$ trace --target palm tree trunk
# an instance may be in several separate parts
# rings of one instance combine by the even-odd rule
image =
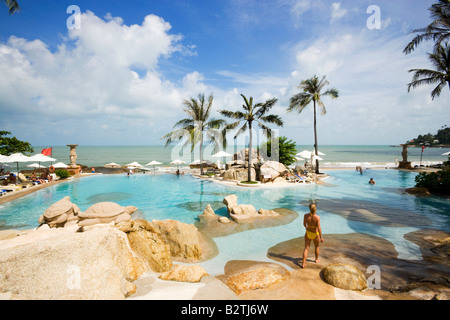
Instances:
[[[249,125],[249,143],[248,166],[248,182],[251,182],[251,175],[252,157],[252,123],[250,120]],[[245,160],[244,158],[244,162],[245,164]],[[245,157],[245,152],[244,155]]]
[[[316,117],[316,102],[317,101],[313,100],[314,104],[314,127],[315,147],[315,155],[318,156],[318,149],[317,134]],[[319,161],[320,160],[316,159],[316,167],[315,171],[317,175],[319,172]]]
[[[200,145],[200,172],[202,176],[204,174],[203,165],[203,130],[201,130]]]

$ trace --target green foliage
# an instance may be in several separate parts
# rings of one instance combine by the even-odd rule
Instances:
[[[278,149],[276,145],[272,151],[272,141],[270,140],[261,146],[261,154],[269,156],[271,160],[272,159],[282,163],[286,166],[288,166],[292,164],[296,161],[295,156],[297,152],[296,147],[296,143],[290,139],[289,141],[287,137],[281,136],[283,137],[278,137]]]
[[[450,169],[445,169],[447,170],[442,170],[437,172],[425,173],[420,173],[415,179],[416,183],[416,187],[427,188],[430,192],[435,193],[450,195]]]
[[[59,169],[55,171],[55,173],[60,179],[64,179],[69,177],[70,175],[70,174],[67,170],[61,169]]]
[[[8,156],[14,153],[32,153],[34,150],[31,145],[30,143],[21,141],[19,140],[15,137],[5,137],[12,134],[8,131],[0,131],[0,154]]]
[[[411,144],[417,145],[415,146],[422,145],[427,145],[431,146],[436,145],[450,145],[450,127],[445,126],[436,132],[438,133],[434,135],[430,133],[424,135],[420,135],[416,138],[412,140],[415,141]],[[434,141],[439,141],[437,142]]]

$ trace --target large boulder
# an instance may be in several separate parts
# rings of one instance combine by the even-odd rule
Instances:
[[[130,220],[131,218],[131,214],[135,212],[137,208],[133,206],[123,207],[116,203],[110,202],[101,202],[95,204],[90,207],[84,212],[79,213],[78,216],[79,220],[78,225],[81,226],[87,226],[97,224],[114,222],[117,223]]]
[[[279,162],[275,161],[266,161],[260,168],[260,177],[261,181],[262,176],[271,176],[271,179],[275,179],[288,170],[285,166],[285,165]]]
[[[202,249],[200,241],[200,235],[198,230],[193,224],[188,224],[173,220],[164,220],[160,221],[154,220],[151,222],[165,243],[167,243],[170,247],[171,256],[182,260],[191,261],[196,261],[202,258]]]
[[[233,155],[233,160],[238,161],[243,161],[246,166],[249,160],[249,150],[250,149],[246,148],[239,151]],[[258,150],[256,148],[252,148],[252,154],[251,159],[252,157],[252,163],[255,164],[261,161],[262,159],[262,157],[258,154]]]
[[[337,263],[329,265],[322,270],[322,274],[325,282],[335,287],[346,290],[354,290],[361,291],[367,289],[367,281],[365,275],[357,268],[351,265]]]
[[[38,222],[41,224],[48,224],[49,227],[54,228],[59,227],[63,227],[67,225],[74,224],[78,219],[78,215],[80,211],[79,207],[75,204],[71,202],[70,197],[67,196],[51,205],[39,218]]]
[[[227,170],[226,170],[224,174],[223,175],[223,179],[226,180],[244,181],[248,181],[248,169],[246,168],[241,168],[233,167]],[[251,168],[251,180],[254,181],[256,180],[256,170],[253,168]]]
[[[165,272],[170,270],[173,266],[170,251],[170,246],[163,241],[163,240],[152,223],[145,220],[132,220],[128,221],[122,222],[115,227],[126,233],[132,249],[144,259],[149,265],[152,270],[156,272]]]
[[[223,199],[223,203],[227,206],[227,210],[233,220],[238,221],[252,218],[257,217],[260,215],[253,205],[248,204],[244,204],[238,205],[237,200],[237,196],[233,194],[228,196]]]
[[[248,291],[267,288],[277,283],[285,280],[289,278],[290,274],[285,268],[280,265],[272,263],[263,263],[261,262],[239,270],[235,270],[229,275],[219,277],[238,295]],[[228,263],[225,268],[228,269]]]
[[[160,279],[174,281],[195,283],[200,282],[203,277],[208,274],[205,269],[197,265],[175,265],[172,270],[166,272],[159,276]]]
[[[0,290],[11,299],[26,300],[80,300],[123,299],[135,292],[136,288],[132,282],[149,270],[148,264],[131,249],[126,236],[123,232],[111,227],[97,228],[84,232],[77,232],[78,226],[68,228],[48,229],[37,230],[11,239],[1,241],[0,250]]]

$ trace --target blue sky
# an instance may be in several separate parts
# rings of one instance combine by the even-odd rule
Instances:
[[[274,97],[280,99],[273,111],[283,118],[285,126],[278,132],[303,145],[313,145],[312,107],[300,115],[286,111],[291,96],[298,92],[297,86],[301,81],[315,75],[326,75],[331,87],[336,87],[340,92],[339,100],[324,100],[328,113],[318,118],[319,144],[399,144],[422,133],[435,132],[448,123],[450,98],[448,90],[432,102],[430,96],[432,88],[424,86],[408,93],[409,69],[429,67],[425,53],[431,50],[431,44],[424,44],[413,54],[406,56],[401,51],[411,38],[409,32],[430,22],[428,9],[434,1],[422,0],[372,1],[281,0],[161,1],[93,1],[19,0],[22,11],[9,17],[5,4],[0,5],[0,95],[1,129],[12,131],[17,138],[42,146],[61,145],[76,143],[81,145],[126,144],[161,145],[160,137],[169,132],[175,122],[185,117],[182,110],[182,100],[199,95],[214,93],[214,108],[236,110],[242,106],[241,93],[261,102]],[[78,5],[81,11],[81,24],[79,30],[68,30],[66,22],[71,15],[65,12],[70,5]],[[366,25],[371,14],[366,11],[370,5],[378,5],[381,13],[381,29],[370,30]]]

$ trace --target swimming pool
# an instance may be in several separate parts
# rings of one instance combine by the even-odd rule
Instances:
[[[83,211],[96,202],[111,201],[124,206],[133,205],[139,209],[138,215],[148,220],[174,219],[186,223],[195,223],[198,216],[209,203],[218,215],[226,215],[226,208],[222,202],[224,197],[230,194],[237,194],[239,204],[252,204],[257,209],[289,208],[298,212],[300,216],[288,225],[252,230],[237,234],[215,239],[221,253],[221,259],[227,259],[230,254],[235,259],[246,259],[257,258],[264,260],[268,248],[280,242],[302,236],[302,215],[308,211],[307,206],[311,200],[317,201],[324,234],[367,233],[385,238],[395,244],[400,257],[411,258],[418,256],[418,247],[402,238],[404,234],[426,227],[450,231],[450,199],[435,197],[417,197],[403,193],[402,189],[415,185],[415,173],[395,170],[373,169],[367,171],[362,175],[353,170],[331,170],[327,172],[330,176],[323,185],[304,185],[282,188],[245,188],[225,185],[187,175],[181,176],[170,174],[155,175],[137,174],[132,176],[120,175],[96,175],[57,184],[0,206],[0,229],[30,229],[38,226],[38,218],[50,205],[68,195]],[[366,209],[383,216],[374,220],[361,220],[354,212],[365,213]],[[377,182],[374,186],[367,184],[371,176]],[[354,213],[346,214],[346,208],[352,209]],[[247,246],[238,245],[243,243],[252,243]]]

